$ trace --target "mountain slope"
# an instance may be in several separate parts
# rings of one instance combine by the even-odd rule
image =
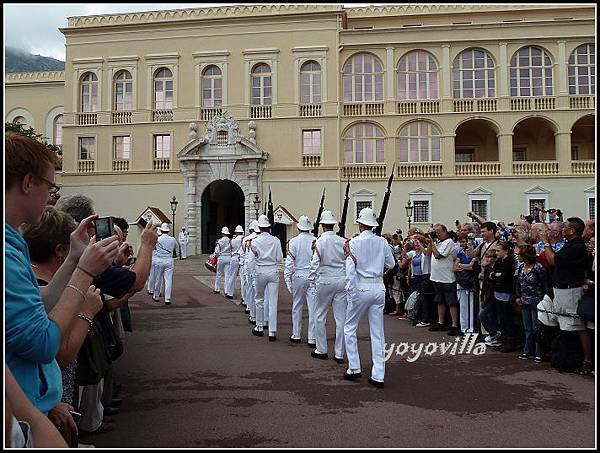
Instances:
[[[47,71],[63,71],[65,66],[64,62],[53,58],[30,54],[22,50],[10,47],[5,47],[5,65],[4,72],[7,73],[32,72]]]

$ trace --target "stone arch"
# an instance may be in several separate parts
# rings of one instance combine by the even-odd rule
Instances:
[[[595,119],[593,114],[582,115],[571,127],[571,142],[572,160],[595,160],[595,127],[596,129]]]
[[[480,162],[499,161],[499,149],[497,136],[500,130],[497,123],[486,118],[479,118],[475,117],[460,122],[455,129],[455,152],[456,162]]]
[[[10,111],[6,116],[6,122],[13,122],[16,118],[20,116],[25,118],[27,126],[35,129],[35,124],[33,116],[26,108],[19,107]]]
[[[58,115],[64,115],[64,106],[56,106],[50,110],[47,115],[45,121],[45,134],[52,143],[54,143],[54,121]]]
[[[519,120],[513,127],[513,151],[525,152],[524,160],[529,161],[545,161],[556,160],[556,139],[555,135],[559,130],[556,123],[545,117],[535,115],[531,115]]]

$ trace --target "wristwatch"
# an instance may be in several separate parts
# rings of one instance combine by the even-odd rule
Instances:
[[[547,247],[551,246],[551,244],[549,243],[544,243],[544,246]]]

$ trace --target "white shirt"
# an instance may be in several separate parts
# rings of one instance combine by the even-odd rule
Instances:
[[[240,251],[240,266],[249,266],[253,263],[254,255],[250,249],[250,245],[251,241],[257,237],[257,232],[252,232],[247,236],[243,238],[242,243],[242,247]]]
[[[241,253],[242,243],[243,239],[244,239],[242,235],[236,235],[231,241],[232,255],[235,257],[239,257]]]
[[[312,246],[313,242],[316,238],[311,232],[302,232],[288,242],[288,252],[286,258],[284,272],[284,278],[287,285],[291,288],[291,278],[294,273],[299,273],[308,274],[312,256]]]
[[[280,241],[277,237],[273,236],[267,232],[262,232],[251,243],[250,247],[254,256],[254,261],[257,267],[271,266],[275,266],[283,260],[283,254]]]
[[[159,259],[164,259],[168,258],[172,259],[174,251],[177,245],[177,242],[175,238],[167,234],[162,234],[158,239],[155,248],[156,253],[155,257]]]
[[[436,247],[438,251],[443,257],[439,259],[432,255],[431,264],[430,280],[440,283],[452,283],[456,281],[456,278],[453,270],[454,260],[456,257],[456,249],[454,241],[451,238],[447,238],[446,240],[436,243]]]
[[[215,248],[214,254],[216,257],[223,256],[231,256],[232,251],[231,244],[231,240],[228,236],[224,236],[217,241]]]
[[[345,278],[345,264],[346,258],[344,250],[345,239],[332,231],[326,231],[316,240],[316,250],[312,257],[310,271],[309,279]]]
[[[183,231],[179,233],[179,243],[182,245],[184,245],[188,243],[189,239],[189,235],[187,232],[183,232]]]
[[[383,237],[377,236],[370,230],[365,230],[358,236],[351,239],[349,243],[350,256],[346,257],[346,289],[350,291],[357,288],[361,289],[377,288],[384,289],[383,278],[384,267],[393,268],[395,264],[391,248],[388,243]]]

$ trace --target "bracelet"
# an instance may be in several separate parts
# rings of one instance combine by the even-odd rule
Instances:
[[[89,276],[94,279],[96,279],[99,277],[95,275],[94,275],[80,266],[81,265],[78,265],[75,267]]]
[[[93,327],[93,320],[81,313],[80,312],[77,316],[77,317],[86,321],[89,325],[89,329],[88,331],[92,329]]]
[[[83,291],[73,285],[69,284],[65,287],[75,290],[77,292],[85,299],[85,295]]]

